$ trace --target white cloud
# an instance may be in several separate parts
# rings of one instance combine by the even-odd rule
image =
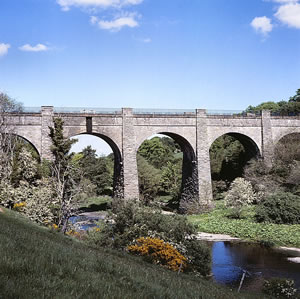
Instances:
[[[94,16],[93,15],[90,19],[91,24],[95,25],[96,23],[100,29],[114,31],[118,31],[122,29],[122,28],[126,26],[132,28],[139,26],[139,25],[135,18],[135,14],[131,14],[131,15],[120,17],[117,18],[111,21],[101,20]]]
[[[7,54],[8,53],[8,49],[11,47],[10,44],[0,43],[0,56],[3,56]]]
[[[62,8],[62,10],[67,11],[73,6],[78,7],[100,7],[104,8],[115,7],[122,7],[128,5],[137,5],[143,2],[143,0],[57,0],[57,2]]]
[[[272,0],[272,2],[284,4],[289,3],[295,3],[299,1],[300,0]]]
[[[256,17],[252,20],[251,25],[256,31],[263,34],[263,35],[267,35],[268,33],[272,31],[273,27],[272,22],[271,24],[271,19],[265,16],[261,17]]]
[[[300,29],[300,4],[295,2],[291,3],[290,1],[290,3],[283,5],[280,6],[275,14],[275,17],[284,24],[289,25],[287,26],[292,27]]]
[[[18,48],[23,51],[34,52],[48,51],[49,49],[48,47],[42,44],[38,44],[35,46],[31,46],[30,44],[26,44],[20,47]]]
[[[143,43],[151,43],[152,42],[151,38],[145,38],[141,40]]]

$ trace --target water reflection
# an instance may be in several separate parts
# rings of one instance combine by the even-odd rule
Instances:
[[[213,260],[212,271],[216,282],[228,285],[234,288],[237,288],[242,276],[243,270],[247,270],[251,275],[250,277],[246,277],[243,287],[245,289],[255,289],[261,286],[262,283],[265,278],[276,277],[289,278],[294,280],[297,288],[300,288],[300,264],[288,261],[286,257],[295,256],[295,254],[277,250],[264,248],[257,244],[242,242],[214,242],[212,246],[212,252]]]

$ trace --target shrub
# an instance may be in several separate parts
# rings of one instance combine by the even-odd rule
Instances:
[[[210,274],[210,266],[211,260],[210,251],[206,245],[202,245],[201,241],[195,240],[193,236],[197,233],[195,227],[187,221],[186,217],[177,215],[162,215],[159,210],[150,209],[149,207],[141,207],[138,203],[130,202],[126,202],[119,200],[115,200],[112,204],[112,210],[114,214],[111,219],[101,228],[100,232],[91,234],[89,241],[97,245],[122,249],[124,249],[134,241],[142,237],[147,238],[159,239],[170,244],[190,260],[191,265],[189,269],[205,275]],[[198,259],[196,257],[197,249],[203,257]]]
[[[225,202],[226,206],[232,209],[231,212],[231,216],[234,216],[234,218],[239,218],[241,217],[242,209],[246,206],[253,203],[256,199],[256,197],[255,193],[252,188],[251,183],[242,178],[236,178],[232,183],[228,192],[226,193],[225,198]]]
[[[224,199],[224,195],[225,193],[228,189],[227,182],[223,180],[218,180],[216,181],[212,181],[213,197],[216,200],[222,200]]]
[[[151,238],[147,237],[147,238],[142,237],[137,239],[135,244],[127,247],[128,251],[134,254],[140,255],[145,257],[155,264],[160,264],[164,266],[173,271],[181,271],[183,272],[186,266],[187,259],[175,249],[172,245],[161,240],[157,238]]]
[[[269,196],[258,205],[256,210],[256,214],[255,216],[258,222],[270,222],[278,224],[300,224],[300,197],[290,193],[279,192]]]
[[[265,281],[263,287],[263,292],[273,297],[278,298],[299,298],[296,294],[297,290],[294,287],[294,282],[295,281],[286,279],[278,278],[272,278],[270,279]]]

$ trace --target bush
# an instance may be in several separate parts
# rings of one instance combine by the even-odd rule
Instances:
[[[242,178],[236,178],[232,183],[228,192],[226,193],[225,198],[225,203],[227,207],[231,208],[231,216],[235,218],[240,218],[243,208],[248,205],[253,203],[257,199],[255,193],[252,188],[251,183]]]
[[[290,193],[279,192],[269,196],[258,205],[256,210],[256,214],[255,216],[258,222],[269,222],[279,224],[300,224],[300,197]]]
[[[112,207],[113,215],[111,220],[97,233],[93,233],[89,239],[92,242],[98,245],[115,248],[124,249],[138,239],[142,237],[146,238],[148,237],[162,240],[170,244],[183,255],[187,257],[190,263],[189,270],[197,272],[207,276],[210,272],[211,257],[209,248],[193,237],[196,233],[195,227],[187,221],[186,217],[175,215],[162,215],[160,211],[140,206],[139,203],[120,201],[122,200],[114,200]],[[201,254],[202,258],[196,258],[196,254]]]
[[[151,238],[147,237],[147,238],[142,237],[137,239],[134,245],[127,246],[128,251],[134,254],[140,255],[145,257],[153,263],[162,265],[173,271],[181,271],[183,272],[186,266],[187,259],[174,248],[171,244],[167,243],[162,240],[155,238]]]
[[[295,281],[286,279],[278,278],[272,278],[270,279],[265,281],[263,287],[263,292],[266,294],[276,298],[299,298],[296,294],[297,290],[294,287],[294,282]]]

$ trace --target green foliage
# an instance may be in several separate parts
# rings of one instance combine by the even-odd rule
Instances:
[[[180,192],[181,192],[182,174],[182,157],[173,161],[168,161],[166,165],[162,167],[161,178],[161,188],[165,193],[169,194],[174,198],[179,198]]]
[[[173,143],[167,142],[163,142],[161,137],[155,137],[150,140],[148,140],[144,141],[140,147],[139,146],[138,154],[143,157],[152,165],[156,168],[159,168],[167,163],[167,161],[173,157],[172,147],[168,146]],[[174,146],[173,149],[174,151]]]
[[[218,181],[212,181],[213,197],[216,200],[223,200],[225,195],[225,193],[228,189],[228,185],[226,181],[220,180],[216,180]]]
[[[263,110],[269,110],[273,113],[275,113],[279,115],[290,115],[299,114],[300,110],[300,89],[296,90],[296,95],[290,97],[288,101],[270,102],[264,102],[260,104],[257,106],[250,106],[244,111],[247,113],[255,113],[259,112]]]
[[[210,270],[211,256],[208,248],[192,237],[196,232],[194,226],[187,222],[185,217],[177,215],[162,215],[160,211],[156,211],[149,208],[142,207],[132,202],[114,201],[113,206],[113,213],[114,211],[113,221],[111,221],[96,234],[92,234],[92,242],[102,246],[106,246],[114,248],[125,248],[137,239],[141,237],[146,237],[157,238],[169,243],[190,260],[191,270],[204,275],[208,275]]]
[[[289,134],[280,140],[277,144],[275,148],[272,166],[271,168],[266,166],[262,160],[252,160],[247,166],[244,171],[244,177],[251,182],[254,187],[255,191],[260,193],[264,197],[276,192],[290,192],[300,196],[300,150],[299,146],[300,138],[300,134]]]
[[[114,156],[110,155],[106,157],[97,157],[96,150],[92,149],[91,146],[87,146],[87,147],[83,149],[81,153],[76,155],[74,158],[78,159],[78,165],[82,171],[85,178],[91,182],[96,187],[94,195],[111,195],[113,187],[113,178]]]
[[[139,186],[139,190],[141,197],[141,198],[147,205],[151,201],[156,197],[160,187],[161,174],[160,171],[153,166],[149,163],[148,164],[147,160],[138,154],[137,158],[138,172]]]
[[[53,155],[54,159],[54,166],[55,164],[57,169],[58,167],[59,173],[60,175],[64,175],[64,173],[68,167],[72,159],[73,155],[74,154],[69,152],[73,144],[77,142],[77,139],[73,139],[65,138],[63,135],[63,127],[64,121],[60,118],[56,118],[53,120],[54,126],[55,127],[49,127],[50,131],[49,137],[50,137],[52,142],[51,151]]]
[[[201,298],[205,299],[214,298],[254,298],[245,295],[230,291],[207,280],[184,274],[178,275],[172,271],[143,262],[140,258],[132,256],[124,252],[100,248],[90,247],[83,243],[33,224],[18,214],[4,209],[4,213],[0,214],[0,294],[0,298],[100,298]]]
[[[32,152],[30,152],[26,146],[19,145],[15,153],[14,157],[12,174],[11,175],[11,181],[14,186],[18,186],[21,180],[24,180],[29,183],[32,183],[39,178],[40,178],[38,172],[38,162],[33,156]]]
[[[300,197],[287,192],[279,192],[269,196],[259,203],[256,210],[256,219],[260,222],[269,222],[279,224],[300,224]]]
[[[178,200],[181,191],[182,177],[182,164],[183,156],[179,146],[173,139],[166,137],[161,138],[159,137],[155,137],[143,142],[138,151],[137,159],[138,165],[140,195],[145,201],[147,203],[160,195],[171,195],[173,200]]]
[[[276,245],[296,247],[300,247],[300,225],[290,225],[267,223],[257,223],[255,220],[255,206],[246,207],[243,213],[244,219],[236,219],[228,218],[227,216],[230,211],[224,207],[224,204],[218,200],[216,209],[208,213],[199,215],[187,216],[190,222],[197,226],[197,231],[220,234],[227,234],[236,237],[248,240],[260,242],[262,240],[267,241]]]
[[[63,127],[64,121],[60,118],[53,118],[54,127],[49,127],[50,131],[49,137],[51,138],[52,143],[51,150],[54,160],[51,166],[53,180],[54,180],[55,191],[59,205],[58,220],[58,224],[62,229],[62,233],[66,231],[69,218],[75,209],[74,202],[74,196],[78,192],[80,176],[78,169],[75,165],[72,160],[74,154],[70,153],[71,145],[78,141],[74,139],[65,138],[63,134]]]
[[[235,137],[227,135],[223,135],[214,141],[210,148],[210,152],[211,174],[213,180],[213,184],[215,188],[213,194],[215,199],[222,199],[222,195],[219,194],[228,190],[228,182],[233,181],[236,177],[240,177],[243,173],[243,169],[248,161],[249,157],[246,152],[244,146]],[[217,183],[218,180],[221,183]]]
[[[270,101],[266,102],[264,102],[260,104],[259,105],[254,107],[250,105],[245,111],[247,113],[257,113],[262,111],[263,110],[269,110],[273,112],[279,112],[280,110],[280,105],[278,103]]]
[[[294,286],[294,282],[293,280],[278,278],[272,278],[265,281],[263,287],[263,292],[268,295],[273,297],[274,298],[299,298],[299,296],[297,296],[297,290]]]

